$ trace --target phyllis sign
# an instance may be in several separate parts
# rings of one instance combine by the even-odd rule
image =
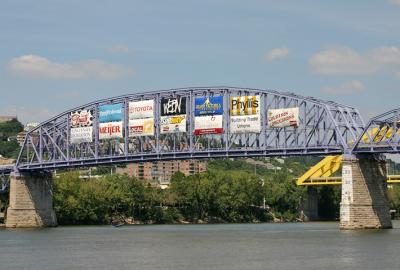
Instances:
[[[239,96],[237,97],[231,97],[230,102],[230,111],[232,116],[239,115],[252,115],[259,114],[260,108],[260,97],[258,96]]]
[[[290,126],[297,127],[299,124],[299,108],[297,107],[295,108],[294,108],[272,109],[268,110],[268,123],[269,127],[274,128],[288,127]]]
[[[230,132],[233,133],[260,133],[261,131],[260,119],[260,115],[246,115],[242,116],[237,116],[231,117],[230,122]]]
[[[247,96],[231,97],[231,105],[230,130],[231,133],[260,133],[261,129],[260,120],[260,96]]]

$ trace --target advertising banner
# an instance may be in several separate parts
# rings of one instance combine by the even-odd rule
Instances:
[[[146,119],[137,119],[129,120],[129,137],[146,136],[153,136],[154,134],[154,118],[150,118]]]
[[[153,118],[154,116],[154,100],[147,100],[143,101],[129,102],[129,119],[136,119]]]
[[[122,103],[117,104],[105,105],[99,106],[99,122],[102,123],[122,121],[123,119],[123,113]]]
[[[268,110],[268,126],[272,128],[279,128],[292,126],[294,127],[298,127],[299,123],[299,108],[297,107],[295,108],[294,108],[272,109]]]
[[[79,127],[75,128],[71,128],[70,133],[70,140],[71,144],[77,144],[87,142],[92,142],[93,140],[93,127]]]
[[[222,115],[223,113],[223,97],[221,96],[213,96],[211,97],[200,97],[195,99],[195,116],[212,115]]]
[[[169,133],[186,132],[186,115],[179,115],[175,116],[161,116],[160,119],[160,133],[163,134]]]
[[[194,133],[195,135],[212,134],[222,134],[223,132],[223,116],[221,115],[213,115],[211,116],[203,116],[195,117],[195,128]]]
[[[165,116],[180,115],[186,114],[186,97],[180,97],[176,98],[162,98],[161,101],[161,116]]]
[[[99,126],[99,139],[106,139],[123,138],[122,132],[123,130],[123,123],[121,120],[120,122],[116,122],[100,123]]]
[[[92,113],[90,110],[82,110],[80,111],[76,111],[71,113],[70,120],[70,126],[73,128],[81,127],[85,127],[92,126],[92,122],[93,118]]]
[[[260,115],[246,115],[242,116],[231,116],[230,119],[230,133],[259,133],[261,132],[261,128]]]
[[[260,110],[260,96],[256,95],[258,96],[245,96],[231,97],[230,102],[230,115],[254,115],[259,114]]]

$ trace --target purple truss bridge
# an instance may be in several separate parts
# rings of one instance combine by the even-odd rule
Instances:
[[[57,224],[52,204],[51,170],[137,162],[188,159],[198,159],[248,157],[326,155],[343,155],[342,184],[342,198],[340,216],[340,229],[392,228],[387,197],[384,153],[399,153],[400,139],[400,108],[373,118],[366,126],[357,109],[339,103],[270,90],[229,87],[193,87],[130,94],[96,101],[71,109],[42,123],[36,128],[28,132],[15,165],[0,167],[2,175],[10,174],[10,205],[7,211],[6,227],[26,227],[53,226]]]
[[[329,155],[350,152],[352,147],[349,143],[356,141],[364,131],[364,123],[358,111],[354,108],[330,101],[325,101],[299,95],[268,90],[226,87],[213,87],[209,88],[184,88],[125,95],[97,101],[74,108],[40,124],[36,129],[30,131],[27,135],[15,167],[20,171],[49,170],[63,168],[70,168],[108,164],[179,159],[189,159],[243,157],[281,156],[304,155]],[[230,133],[230,97],[260,96],[260,117],[261,129],[259,133]],[[223,102],[222,124],[224,129],[221,134],[195,135],[195,98],[222,96]],[[129,137],[129,102],[154,100],[154,136]],[[162,133],[160,129],[161,109],[161,99],[185,97],[186,107],[186,132]],[[107,140],[101,140],[99,134],[99,106],[122,103],[123,117],[123,138]],[[81,111],[92,111],[93,141],[71,144],[71,114]],[[298,125],[278,128],[268,126],[268,109],[298,108]]]

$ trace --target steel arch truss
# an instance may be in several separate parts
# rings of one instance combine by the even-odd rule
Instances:
[[[340,154],[351,149],[349,142],[355,142],[363,131],[364,123],[359,113],[356,109],[332,102],[328,102],[298,95],[267,90],[225,87],[214,87],[210,88],[185,88],[126,95],[98,101],[67,111],[47,121],[28,133],[17,161],[17,170],[37,170],[99,165],[105,164],[194,158],[238,157],[251,156],[270,156],[309,155],[316,154],[321,155]],[[230,120],[229,115],[230,97],[259,95],[261,103],[261,133],[235,134],[230,133]],[[223,95],[223,125],[224,133],[219,135],[194,135],[194,101],[196,97]],[[155,136],[131,138],[127,137],[128,127],[128,105],[130,101],[154,100],[155,108]],[[187,105],[187,133],[160,134],[160,106],[162,97],[186,97]],[[125,112],[124,131],[125,135],[123,139],[111,140],[99,140],[98,127],[98,109],[100,105],[122,103]],[[92,110],[93,116],[94,141],[90,143],[70,144],[70,113],[79,110]],[[267,119],[268,109],[299,107],[299,127],[270,128]]]
[[[353,146],[352,152],[356,154],[359,153],[400,153],[400,108],[398,108],[382,114],[375,117],[370,120],[363,133],[356,142]]]

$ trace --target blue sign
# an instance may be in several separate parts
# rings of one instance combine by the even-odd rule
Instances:
[[[196,98],[195,101],[195,116],[210,115],[222,115],[223,113],[223,96],[213,96],[211,97],[204,97]]]
[[[123,121],[123,113],[122,103],[117,104],[105,105],[99,106],[99,122],[102,123],[110,122]]]

